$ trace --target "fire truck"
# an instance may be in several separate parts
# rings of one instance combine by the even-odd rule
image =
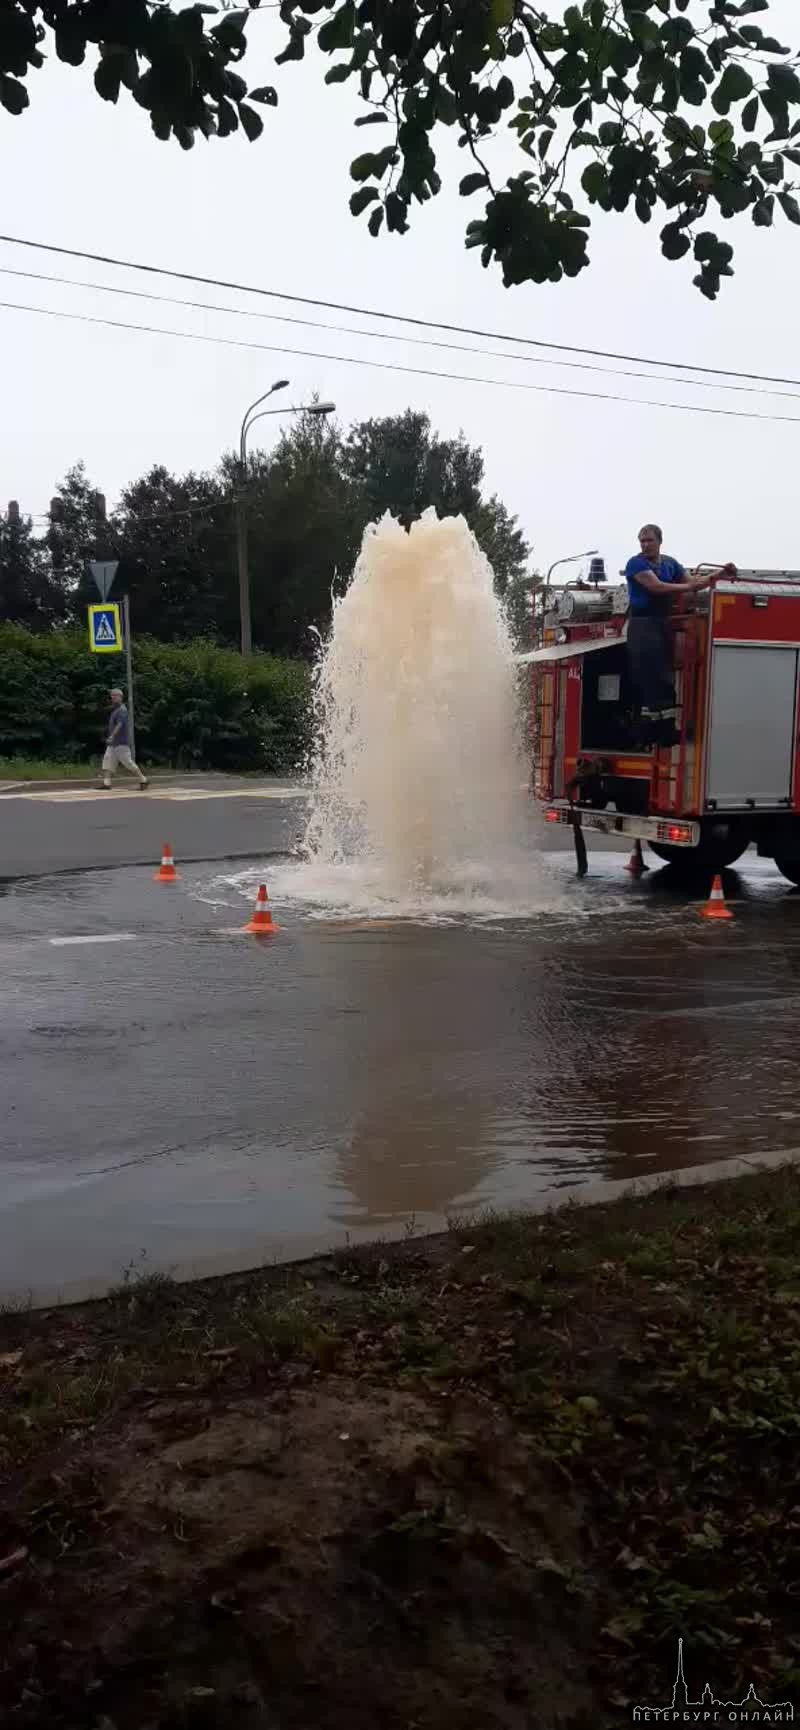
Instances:
[[[650,744],[635,703],[626,661],[628,589],[607,583],[602,560],[594,560],[593,581],[573,583],[556,592],[544,616],[541,645],[520,658],[532,672],[533,789],[548,822],[573,826],[579,870],[587,868],[583,831],[594,830],[647,842],[657,857],[674,865],[720,871],[736,862],[752,843],[794,884],[800,883],[800,571],[742,570],[715,578],[710,589],[675,597],[671,616],[677,705],[675,745]]]

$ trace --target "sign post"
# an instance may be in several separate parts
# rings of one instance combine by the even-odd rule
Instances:
[[[132,651],[129,595],[123,596],[122,605],[125,651],[126,657],[126,674],[128,698],[129,738],[131,754],[135,762],[134,694],[132,664]]]
[[[134,697],[132,662],[132,650],[129,595],[122,596],[122,639],[120,635],[119,607],[90,608],[90,643],[94,652],[120,652],[124,645],[126,660],[127,703],[129,723],[129,734],[131,754],[135,758]],[[89,570],[103,602],[106,602],[118,570],[119,560],[90,561]],[[112,612],[117,616],[113,647],[105,640],[101,642],[97,640],[100,629],[105,639],[109,626],[95,627],[92,623],[92,615],[108,614]]]

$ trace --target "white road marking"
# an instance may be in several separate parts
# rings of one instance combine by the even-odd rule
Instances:
[[[28,790],[13,794],[3,794],[4,798],[54,803],[108,801],[121,798],[154,801],[185,802],[218,799],[242,798],[278,801],[288,801],[308,797],[308,789],[297,786],[276,789],[255,786],[251,789],[198,789],[187,787],[162,788],[152,787],[140,795],[136,789],[114,788],[107,791],[99,789],[71,789]]]
[[[116,933],[112,934],[64,936],[65,937],[52,937],[48,940],[52,946],[61,946],[118,943],[119,942],[136,941],[136,934],[128,933]]]

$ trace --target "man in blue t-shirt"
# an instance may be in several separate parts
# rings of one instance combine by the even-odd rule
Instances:
[[[116,767],[121,766],[138,779],[140,791],[148,787],[148,781],[133,759],[130,747],[130,733],[128,712],[124,702],[124,694],[120,688],[115,688],[110,692],[111,710],[105,754],[102,761],[103,789],[110,790]]]
[[[710,585],[711,573],[690,577],[678,561],[661,553],[662,531],[656,524],[646,524],[639,533],[640,553],[629,560],[625,569],[630,604],[627,637],[629,671],[642,716],[654,723],[652,742],[667,745],[677,742],[672,633],[670,615],[673,599],[678,593],[694,593]]]

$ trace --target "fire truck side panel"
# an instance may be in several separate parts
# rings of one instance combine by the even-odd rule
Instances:
[[[791,808],[796,740],[798,653],[797,648],[716,643],[713,650],[704,806],[711,811]]]
[[[768,586],[760,581],[721,584],[713,599],[712,627],[714,659],[723,647],[729,652],[738,647],[747,656],[750,643],[759,655],[775,654],[777,659],[760,661],[740,660],[743,683],[739,689],[748,733],[757,733],[765,721],[761,713],[762,702],[782,711],[766,718],[766,726],[774,726],[773,750],[776,758],[766,779],[783,785],[783,791],[776,803],[800,812],[800,682],[797,677],[792,687],[790,650],[797,650],[800,662],[800,593],[797,582],[781,582],[778,573]],[[709,737],[707,784],[703,789],[704,809],[714,797],[710,765],[718,760],[721,748],[715,730]],[[791,764],[787,790],[784,746],[788,734]],[[773,673],[777,687],[772,701],[764,692],[764,682],[773,683]],[[709,703],[709,724],[714,726]]]
[[[800,595],[797,591],[784,593],[758,593],[756,584],[746,586],[743,593],[732,593],[724,586],[715,594],[713,602],[713,641],[800,644]]]

